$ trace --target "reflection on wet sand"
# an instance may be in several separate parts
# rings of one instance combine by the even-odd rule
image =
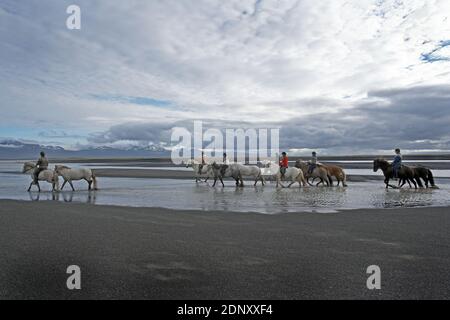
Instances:
[[[433,203],[433,194],[432,189],[402,189],[398,190],[395,190],[397,192],[393,192],[394,190],[385,190],[384,195],[382,202],[385,208],[402,207],[406,205],[413,206],[431,206]],[[376,201],[380,201],[377,198]]]
[[[71,191],[66,191],[54,192],[48,191],[50,192],[28,192],[31,201],[50,201],[75,202],[91,204],[96,204],[96,191],[81,192]]]
[[[202,183],[197,184],[190,180],[172,179],[101,178],[102,188],[98,191],[80,190],[86,185],[76,185],[76,191],[50,192],[50,186],[45,186],[42,193],[34,192],[28,193],[23,189],[29,178],[18,175],[8,175],[3,177],[0,187],[0,198],[39,201],[45,200],[65,202],[80,202],[92,204],[151,207],[160,207],[183,210],[228,211],[270,213],[309,211],[322,212],[334,212],[341,209],[409,207],[420,206],[445,206],[450,205],[450,199],[449,194],[450,186],[447,180],[438,181],[441,188],[437,190],[427,189],[415,189],[386,190],[382,182],[376,181],[352,182],[348,188],[340,187],[306,187],[276,188],[274,183],[268,182],[265,186],[259,185],[255,187],[249,181],[244,188],[236,187],[233,181],[229,180],[225,181],[225,187],[220,186],[212,187],[212,182]]]

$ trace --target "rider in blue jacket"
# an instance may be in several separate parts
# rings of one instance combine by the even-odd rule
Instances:
[[[398,179],[398,174],[400,169],[402,165],[402,156],[398,147],[395,151],[396,154],[392,163],[394,178],[397,179]]]

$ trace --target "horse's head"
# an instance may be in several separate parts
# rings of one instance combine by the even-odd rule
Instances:
[[[378,158],[373,161],[373,171],[376,172],[381,168],[382,169],[386,167],[388,163],[387,162],[387,161],[381,158]]]
[[[55,165],[54,172],[59,175],[63,172],[62,171],[70,169],[69,167],[62,165]]]
[[[25,173],[35,168],[35,164],[31,162],[27,162],[23,164],[22,173]]]
[[[306,167],[308,164],[308,163],[300,159],[296,160],[294,167],[301,169]]]
[[[272,162],[273,161],[267,160],[262,160],[261,163],[262,167],[265,168],[269,168],[271,166]]]
[[[221,165],[216,163],[215,160],[211,165],[210,163],[211,168],[216,169],[220,169]]]

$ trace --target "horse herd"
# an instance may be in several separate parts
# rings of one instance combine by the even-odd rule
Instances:
[[[346,175],[343,169],[334,165],[327,165],[321,164],[317,166],[312,170],[309,170],[309,164],[300,160],[297,161],[295,167],[288,167],[284,173],[281,173],[277,164],[271,161],[266,161],[262,162],[262,167],[254,165],[244,165],[239,163],[225,164],[219,164],[215,162],[203,165],[194,160],[190,160],[185,163],[186,167],[192,167],[195,175],[196,182],[202,181],[202,177],[205,183],[210,178],[214,178],[213,188],[219,180],[224,187],[223,179],[228,177],[234,179],[237,186],[244,187],[243,177],[253,177],[255,187],[260,180],[262,185],[265,185],[266,177],[275,178],[277,187],[284,187],[282,180],[290,182],[289,187],[298,182],[300,188],[302,186],[312,185],[309,179],[312,178],[321,180],[316,184],[333,185],[332,177],[335,177],[339,185],[341,182],[343,186],[347,186],[346,181]]]
[[[183,164],[193,169],[196,182],[206,181],[210,178],[214,178],[213,188],[219,180],[224,187],[223,178],[233,178],[237,186],[244,187],[243,177],[253,178],[255,187],[259,181],[265,186],[266,178],[275,179],[277,187],[285,187],[282,181],[289,182],[288,188],[296,183],[304,187],[308,185],[312,186],[316,179],[320,179],[315,185],[333,186],[333,178],[337,181],[337,185],[347,186],[347,177],[343,168],[330,164],[318,164],[312,168],[308,162],[297,160],[294,167],[287,167],[285,173],[281,173],[277,164],[271,161],[264,161],[261,166],[239,164],[241,163],[221,164],[216,163],[202,164],[192,159]],[[34,172],[36,165],[32,162],[26,162],[23,166],[22,173],[30,173],[32,180],[28,188],[28,192],[35,183],[40,192],[39,181],[45,181],[52,184],[52,191],[61,191],[68,182],[74,192],[75,189],[71,181],[84,180],[88,183],[88,190],[97,190],[97,178],[90,168],[72,168],[56,164],[54,170],[47,169],[40,172],[37,183],[34,182]],[[394,178],[394,171],[391,163],[381,158],[373,160],[373,172],[381,170],[385,177],[384,182],[387,188],[401,188],[407,183],[417,189],[417,187],[423,188],[422,179],[426,187],[437,188],[431,170],[422,166],[410,166],[402,165],[398,172],[398,186],[390,184],[390,180]],[[64,180],[63,185],[59,189],[59,179],[60,175]]]
[[[194,172],[196,182],[202,181],[206,182],[210,178],[214,178],[213,188],[216,184],[218,179],[224,187],[223,178],[229,177],[235,180],[237,186],[244,186],[243,181],[243,177],[253,177],[255,187],[260,180],[263,186],[265,183],[265,176],[276,180],[276,187],[284,187],[282,180],[290,182],[289,187],[296,183],[300,186],[314,185],[310,182],[311,177],[313,182],[317,179],[321,180],[315,185],[333,186],[333,178],[337,180],[337,185],[347,186],[347,177],[345,171],[340,167],[336,165],[321,163],[311,168],[309,162],[305,162],[301,160],[297,160],[294,167],[288,167],[282,175],[277,164],[270,161],[263,162],[261,167],[254,165],[245,165],[237,163],[227,164],[219,164],[215,163],[202,165],[194,160],[190,160],[185,163],[186,167],[192,167]],[[398,173],[398,187],[389,183],[394,177],[394,171],[391,163],[381,158],[378,158],[373,161],[373,171],[376,172],[381,169],[385,177],[384,181],[387,188],[401,188],[407,183],[411,186],[412,183],[416,190],[418,186],[423,189],[422,179],[427,187],[437,188],[431,170],[422,166],[410,166],[402,165]]]
[[[34,171],[36,168],[36,164],[32,162],[26,162],[23,166],[22,173],[27,173],[31,174],[32,181],[29,186],[28,191],[32,190],[31,189],[32,185],[36,184],[39,191],[41,191],[39,181],[45,181],[52,184],[52,191],[59,191],[59,176],[61,176],[64,181],[61,189],[62,191],[67,181],[71,187],[73,191],[76,191],[71,181],[81,180],[85,180],[88,184],[88,189],[91,190],[92,188],[97,191],[97,180],[94,174],[91,169],[87,168],[71,168],[66,166],[60,165],[55,165],[54,170],[47,169],[40,172],[38,176],[38,180],[35,184],[34,179]]]

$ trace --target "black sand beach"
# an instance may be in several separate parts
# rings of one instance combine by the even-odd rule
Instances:
[[[304,213],[265,215],[248,213],[177,211],[154,208],[134,208],[51,202],[32,202],[0,200],[0,299],[77,299],[88,298],[111,299],[278,299],[450,299],[450,208],[416,208],[372,210],[356,210],[330,214]],[[81,266],[82,290],[69,291],[66,287],[66,267],[73,264]],[[367,290],[366,285],[366,267],[377,264],[381,269],[381,290]]]

